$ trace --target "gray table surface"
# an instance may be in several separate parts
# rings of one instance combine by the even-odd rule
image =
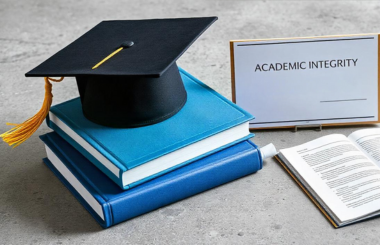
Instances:
[[[262,171],[139,217],[106,230],[102,229],[41,161],[45,154],[44,146],[37,136],[50,131],[44,124],[25,144],[13,150],[4,143],[0,142],[0,244],[75,244],[80,243],[103,244],[109,243],[154,244],[379,244],[380,219],[375,219],[341,229],[334,229],[279,165],[272,159],[267,160]],[[205,16],[217,15],[219,19],[178,61],[179,65],[226,97],[231,99],[229,44],[229,39],[245,39],[380,32],[380,1],[196,1],[136,1],[98,0],[86,1],[0,0],[0,132],[7,130],[6,122],[21,122],[40,109],[44,93],[44,81],[40,78],[24,78],[25,73],[74,40],[103,19],[130,19]],[[342,133],[346,135],[362,127],[325,128],[322,132],[307,129],[294,133],[289,130],[255,131],[256,135],[253,141],[261,147],[272,141],[279,149],[296,145],[327,134]],[[78,96],[75,80],[67,77],[63,83],[53,85],[54,103],[59,103]]]

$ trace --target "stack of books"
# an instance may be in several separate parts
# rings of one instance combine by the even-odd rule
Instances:
[[[79,97],[54,106],[50,110],[47,125],[55,131],[41,136],[46,147],[47,157],[43,160],[46,164],[89,212],[101,226],[105,228],[228,182],[255,172],[262,168],[262,157],[256,145],[248,140],[253,136],[249,131],[249,122],[253,117],[249,114],[180,68],[180,74],[187,92],[187,103],[175,116],[156,124],[134,128],[113,128],[99,125],[89,121],[83,114]]]

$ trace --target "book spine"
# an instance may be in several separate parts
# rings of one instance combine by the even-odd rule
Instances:
[[[151,211],[189,197],[234,180],[258,171],[262,168],[262,162],[259,150],[254,144],[245,142],[252,145],[244,151],[233,154],[215,161],[211,164],[206,164],[203,159],[198,161],[195,166],[191,164],[173,172],[167,174],[164,182],[157,179],[150,181],[149,184],[144,186],[144,191],[135,192],[135,189],[128,190],[128,195],[110,202],[113,224],[119,223]]]

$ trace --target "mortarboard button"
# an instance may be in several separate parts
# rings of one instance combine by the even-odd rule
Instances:
[[[133,41],[126,41],[122,43],[120,47],[127,48],[131,47],[135,44],[134,43]]]

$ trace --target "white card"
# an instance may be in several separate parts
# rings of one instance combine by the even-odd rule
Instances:
[[[231,41],[233,96],[234,102],[255,116],[255,119],[250,122],[250,128],[266,128],[302,125],[320,124],[324,125],[337,124],[368,123],[378,122],[379,107],[378,44],[378,34],[348,36],[284,39]]]

